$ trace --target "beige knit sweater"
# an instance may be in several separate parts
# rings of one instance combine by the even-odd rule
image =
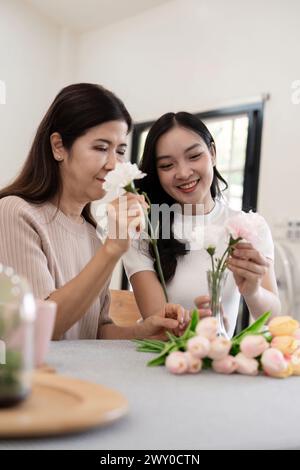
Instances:
[[[0,262],[5,265],[13,267],[18,274],[26,277],[31,285],[34,294],[37,298],[45,299],[54,291],[60,288],[80,273],[96,252],[101,244],[94,227],[87,222],[80,224],[76,223],[59,211],[55,215],[57,208],[50,203],[39,205],[30,204],[17,196],[9,196],[0,200]],[[64,339],[93,339],[97,337],[98,327],[102,324],[110,322],[108,315],[110,300],[108,285],[108,281],[98,298],[80,320],[69,329],[64,335]]]

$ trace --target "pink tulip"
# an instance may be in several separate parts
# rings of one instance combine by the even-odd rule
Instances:
[[[240,353],[235,356],[235,360],[237,365],[237,367],[236,371],[241,374],[254,376],[258,374],[258,368],[259,364],[257,360],[246,356],[242,353]]]
[[[210,349],[208,355],[208,357],[214,360],[219,360],[225,357],[229,354],[231,347],[231,341],[225,338],[221,337],[217,337],[211,342],[210,347]]]
[[[284,357],[283,353],[279,350],[274,348],[269,348],[262,354],[261,361],[263,368],[264,372],[268,375],[274,377],[283,378],[288,376],[292,374],[292,367],[289,363]]]
[[[190,352],[186,352],[184,353],[188,366],[187,372],[190,373],[197,373],[201,371],[202,367],[202,361],[201,359],[196,357],[192,354]]]
[[[201,319],[198,324],[196,330],[196,334],[200,336],[203,336],[210,340],[214,339],[216,337],[217,333],[218,324],[217,323],[217,319],[213,317],[207,317],[202,319]]]
[[[269,348],[269,344],[266,340],[262,335],[248,335],[244,338],[243,338],[240,344],[240,350],[246,357],[250,358],[254,358],[261,355],[265,350]]]
[[[212,366],[216,373],[229,374],[235,372],[237,365],[234,357],[229,355],[219,360],[213,360],[212,365]]]
[[[179,351],[175,351],[175,352],[170,353],[167,358],[165,363],[166,367],[169,371],[170,372],[174,374],[182,374],[188,371],[188,364],[185,353]]]
[[[200,336],[196,336],[188,340],[187,345],[187,351],[195,357],[200,359],[205,357],[208,353],[210,348],[210,342],[206,337]]]

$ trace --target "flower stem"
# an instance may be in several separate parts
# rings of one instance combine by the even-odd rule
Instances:
[[[159,251],[157,246],[157,242],[153,228],[146,210],[144,209],[143,208],[144,215],[146,219],[147,225],[149,227],[150,233],[150,241],[153,247],[154,252],[156,260],[157,267],[159,279],[162,286],[166,302],[168,302],[168,298],[166,286],[163,273],[161,264]],[[131,184],[124,188],[126,190],[135,194],[140,195],[135,187],[133,181]],[[149,205],[150,206],[151,206],[151,202],[145,192],[143,194]]]
[[[157,243],[156,239],[151,240],[151,241],[154,251],[156,259],[157,266],[159,278],[163,289],[166,301],[167,303],[168,301],[168,297],[167,293],[166,286],[162,269],[161,265],[159,252],[158,250]]]

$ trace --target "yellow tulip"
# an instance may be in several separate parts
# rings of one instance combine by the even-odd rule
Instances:
[[[293,375],[293,368],[291,364],[292,363],[288,363],[287,368],[282,371],[274,374],[271,376],[278,378],[286,378],[292,375]]]
[[[297,350],[298,346],[298,340],[296,339],[292,336],[277,336],[272,339],[271,343],[271,347],[273,347],[280,350],[284,355],[290,355],[294,353]]]
[[[300,375],[300,349],[299,349],[293,353],[291,357],[290,363],[292,367],[293,371],[293,375]]]
[[[295,319],[290,316],[281,316],[273,318],[268,325],[270,333],[274,336],[286,336],[293,335],[293,334],[299,327],[299,323]]]

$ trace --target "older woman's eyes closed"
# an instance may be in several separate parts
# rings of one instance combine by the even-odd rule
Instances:
[[[97,150],[101,152],[106,152],[110,149],[107,147],[95,147],[95,150]],[[118,149],[117,154],[121,156],[120,157],[124,158],[126,153],[126,150],[119,150]]]

